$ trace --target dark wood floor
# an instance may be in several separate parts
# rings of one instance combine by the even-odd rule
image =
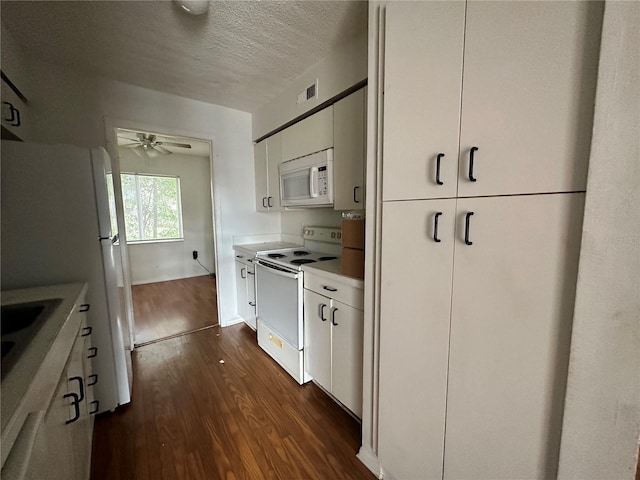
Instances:
[[[221,329],[216,327],[141,347],[134,352],[134,384],[132,404],[96,417],[92,463],[92,480],[201,479],[284,479],[369,479],[376,479],[355,457],[360,445],[360,425],[312,383],[300,386],[257,346],[254,332],[244,324]]]
[[[135,322],[135,339],[137,345],[183,333],[218,324],[218,316],[216,293],[216,279],[207,275],[177,280],[133,286],[132,292]]]

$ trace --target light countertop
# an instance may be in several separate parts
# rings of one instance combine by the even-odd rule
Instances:
[[[303,246],[295,243],[280,241],[275,242],[268,242],[248,244],[237,244],[233,245],[233,249],[237,251],[238,250],[244,251],[250,254],[257,254],[258,252],[265,251],[277,250],[289,248],[300,248]]]
[[[336,259],[327,261],[304,265],[302,267],[303,271],[327,277],[328,278],[333,278],[338,281],[356,288],[364,289],[364,282],[362,279],[345,275],[341,273],[341,259]]]
[[[17,361],[0,384],[2,400],[1,411],[1,422],[3,451],[8,452],[26,415],[40,408],[46,408],[57,384],[80,326],[81,315],[70,315],[74,310],[86,291],[88,285],[79,283],[5,291],[1,291],[1,302],[2,306],[54,299],[62,299],[26,347]],[[58,377],[51,378],[56,372]]]

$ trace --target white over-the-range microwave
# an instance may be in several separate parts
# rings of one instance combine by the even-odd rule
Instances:
[[[279,164],[280,191],[281,205],[285,207],[325,207],[332,206],[334,202],[333,187],[333,149],[329,148],[312,154],[287,161]]]

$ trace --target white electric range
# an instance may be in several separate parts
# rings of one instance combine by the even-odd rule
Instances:
[[[312,379],[304,369],[304,300],[303,289],[304,285],[302,265],[331,260],[339,258],[341,235],[340,228],[312,227],[304,227],[304,248],[296,247],[260,253],[256,256],[256,305],[258,340],[259,345],[291,375],[300,385]]]

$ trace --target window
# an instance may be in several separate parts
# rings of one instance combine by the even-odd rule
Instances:
[[[182,216],[180,186],[180,178],[175,176],[159,176],[123,173],[121,177],[125,224],[127,242],[144,242],[183,239]],[[113,203],[114,194],[110,184],[112,179],[108,178],[110,203]],[[112,219],[113,224],[116,219]]]

